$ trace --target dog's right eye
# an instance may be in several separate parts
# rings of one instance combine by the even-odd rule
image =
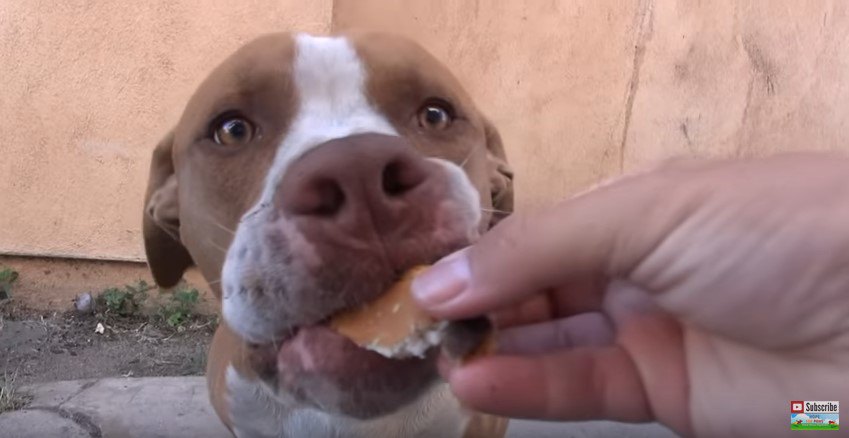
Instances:
[[[448,128],[453,121],[453,110],[451,109],[449,104],[438,101],[439,102],[428,103],[420,109],[417,116],[419,124],[422,128],[426,128],[440,131]]]
[[[218,123],[213,133],[213,140],[220,145],[231,146],[237,146],[247,144],[252,140],[254,133],[254,128],[252,124],[245,119],[237,117],[232,117],[224,120]]]

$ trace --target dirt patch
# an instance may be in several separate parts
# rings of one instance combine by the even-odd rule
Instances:
[[[204,374],[207,349],[215,329],[216,318],[201,316],[186,323],[178,330],[157,319],[141,315],[105,318],[98,314],[80,314],[74,311],[46,313],[27,308],[11,300],[4,300],[0,305],[0,374],[15,375],[17,385],[51,381],[89,378],[200,375]],[[103,324],[103,334],[96,333],[98,323]]]

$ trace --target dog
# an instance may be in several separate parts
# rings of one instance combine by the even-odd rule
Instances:
[[[503,436],[508,420],[469,411],[459,404],[436,373],[437,350],[420,359],[390,359],[360,348],[326,327],[329,316],[375,299],[412,266],[429,263],[472,243],[513,209],[513,178],[499,134],[448,69],[416,43],[402,37],[380,33],[354,32],[329,36],[283,33],[265,35],[243,46],[212,71],[190,99],[180,120],[153,151],[143,217],[144,244],[149,266],[157,285],[168,289],[178,283],[187,268],[196,265],[221,303],[222,318],[209,351],[207,377],[213,408],[232,433],[240,437]]]

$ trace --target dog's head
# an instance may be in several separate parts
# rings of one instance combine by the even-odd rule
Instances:
[[[149,264],[158,285],[172,287],[190,265],[196,264],[221,300],[224,322],[257,353],[252,365],[274,394],[323,409],[361,418],[385,413],[415,397],[436,378],[433,354],[426,359],[391,360],[359,348],[323,326],[330,315],[375,299],[411,266],[430,262],[469,244],[512,208],[512,178],[499,136],[448,70],[415,43],[395,36],[368,33],[334,37],[274,34],[250,42],[217,67],[196,91],[177,125],[154,151],[144,217],[144,237]]]

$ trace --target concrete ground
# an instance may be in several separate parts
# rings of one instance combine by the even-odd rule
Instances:
[[[155,438],[190,437],[221,438],[230,437],[229,433],[220,423],[208,401],[204,377],[152,377],[148,378],[116,378],[93,380],[64,381],[30,386],[21,389],[34,397],[26,409],[0,414],[0,437],[19,438],[65,437],[70,438]],[[526,421],[513,421],[508,432],[509,437],[559,438],[612,437],[676,437],[671,432],[659,425],[630,425],[608,422],[588,422],[563,424]]]

